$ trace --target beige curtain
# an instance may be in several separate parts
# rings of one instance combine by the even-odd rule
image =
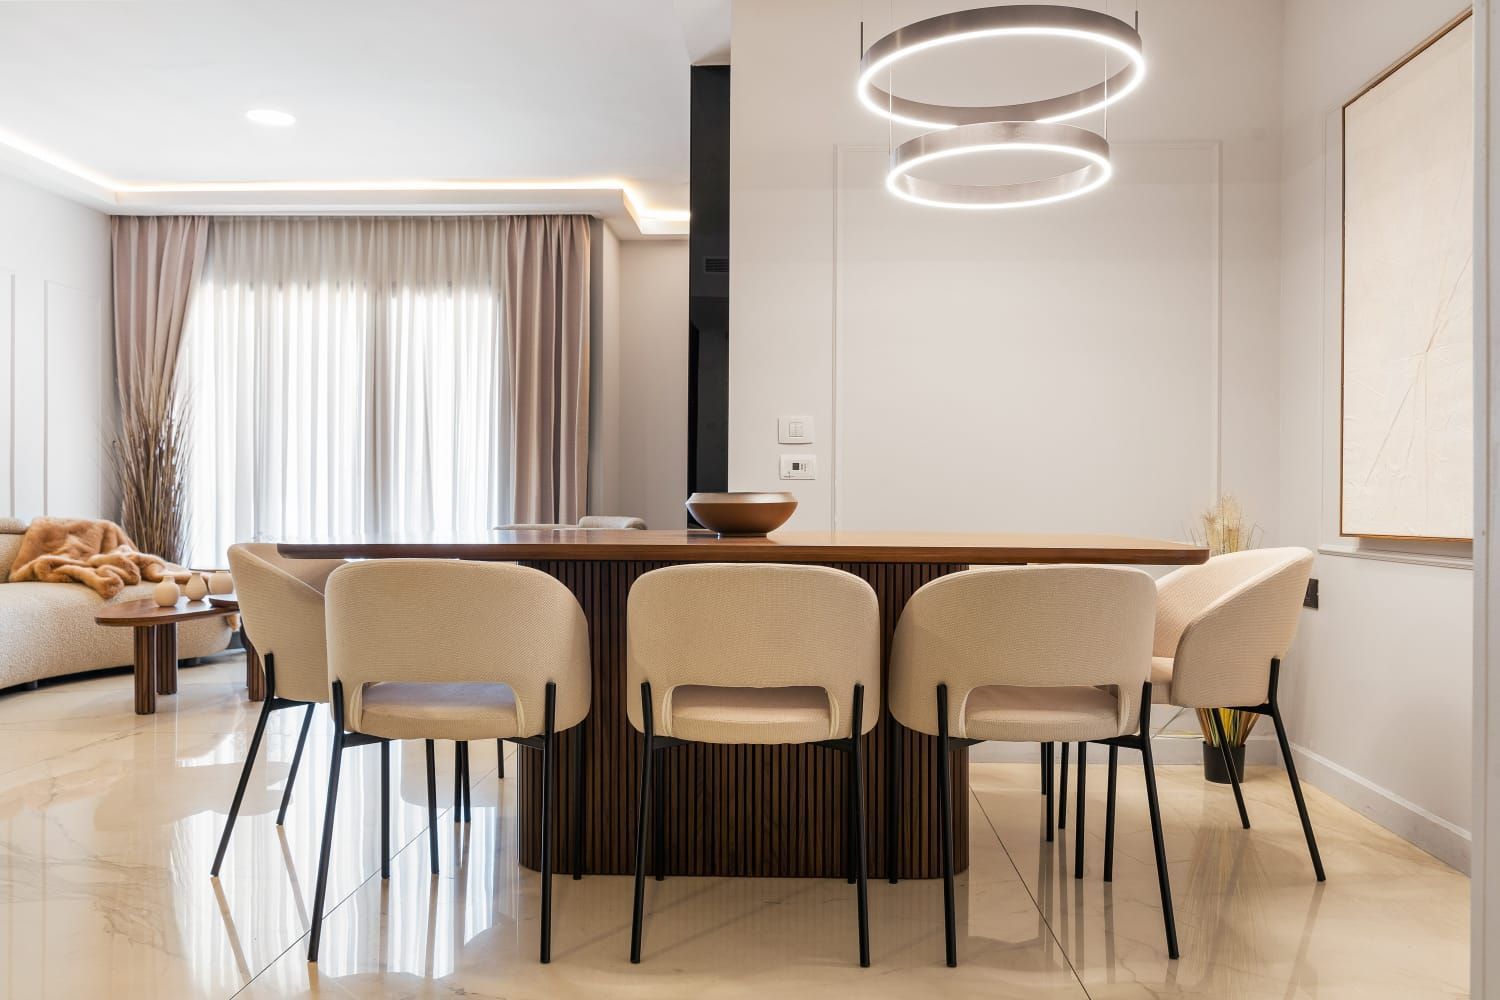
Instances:
[[[505,264],[503,272],[509,420],[513,466],[511,521],[576,523],[585,512],[588,454],[590,267],[590,230],[586,216],[518,216],[507,218]]]
[[[287,537],[481,537],[489,526],[523,519],[576,522],[584,512],[588,442],[589,220],[583,217],[464,217],[215,218],[182,345],[181,376],[192,434],[189,499],[193,560],[218,563],[234,541]]]
[[[209,219],[203,216],[143,217],[119,216],[112,217],[114,320],[117,378],[122,407],[127,412],[137,388],[165,401],[171,393],[190,293],[201,271],[208,247]]]

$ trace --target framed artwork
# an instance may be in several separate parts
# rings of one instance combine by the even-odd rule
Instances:
[[[1341,454],[1341,533],[1349,536],[1463,541],[1473,537],[1473,452],[1473,19],[1470,11],[1455,19],[1370,83],[1343,107],[1343,236]]]

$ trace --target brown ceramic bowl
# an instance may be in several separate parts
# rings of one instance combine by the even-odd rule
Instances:
[[[788,520],[797,506],[797,500],[788,492],[729,492],[725,493],[694,493],[686,502],[687,508],[699,523],[722,536],[762,536],[778,528]]]

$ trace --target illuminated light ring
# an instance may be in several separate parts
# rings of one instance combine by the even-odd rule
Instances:
[[[983,210],[1011,209],[1053,203],[1082,196],[1106,184],[1112,175],[1108,141],[1093,132],[1067,124],[1024,122],[996,122],[965,125],[922,135],[902,144],[892,152],[886,186],[892,194],[907,201],[931,207]],[[1080,168],[1051,177],[1004,185],[963,185],[923,179],[913,173],[923,165],[939,160],[982,152],[1010,152],[1015,151],[1061,153],[1085,161]]]
[[[1060,122],[1092,113],[1127,96],[1142,84],[1146,70],[1139,32],[1126,22],[1097,11],[1065,6],[1023,4],[972,9],[925,19],[898,29],[875,42],[862,56],[856,92],[861,103],[874,113],[906,125],[942,129],[988,122]],[[899,60],[936,47],[992,37],[1051,37],[1074,38],[1102,45],[1127,57],[1128,65],[1101,83],[1058,97],[1009,105],[987,106],[957,106],[930,104],[895,96],[875,85],[875,78]]]

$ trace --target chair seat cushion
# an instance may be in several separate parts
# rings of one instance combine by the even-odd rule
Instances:
[[[520,731],[516,700],[511,687],[501,684],[469,683],[408,683],[387,682],[366,685],[356,730],[367,734],[395,739],[439,739],[463,741],[515,737]]]
[[[670,700],[670,736],[697,742],[725,744],[778,744],[814,742],[830,739],[832,731],[830,701],[825,690],[818,687],[791,687],[757,688],[681,685],[672,690]]]
[[[964,734],[967,738],[1024,742],[1069,742],[1110,738],[1120,735],[1119,704],[1111,690],[1092,687],[1044,687],[989,686],[973,689],[965,705]]]
[[[1171,690],[1173,675],[1174,659],[1170,657],[1153,657],[1151,666],[1150,679],[1152,686],[1152,704],[1171,704]]]

